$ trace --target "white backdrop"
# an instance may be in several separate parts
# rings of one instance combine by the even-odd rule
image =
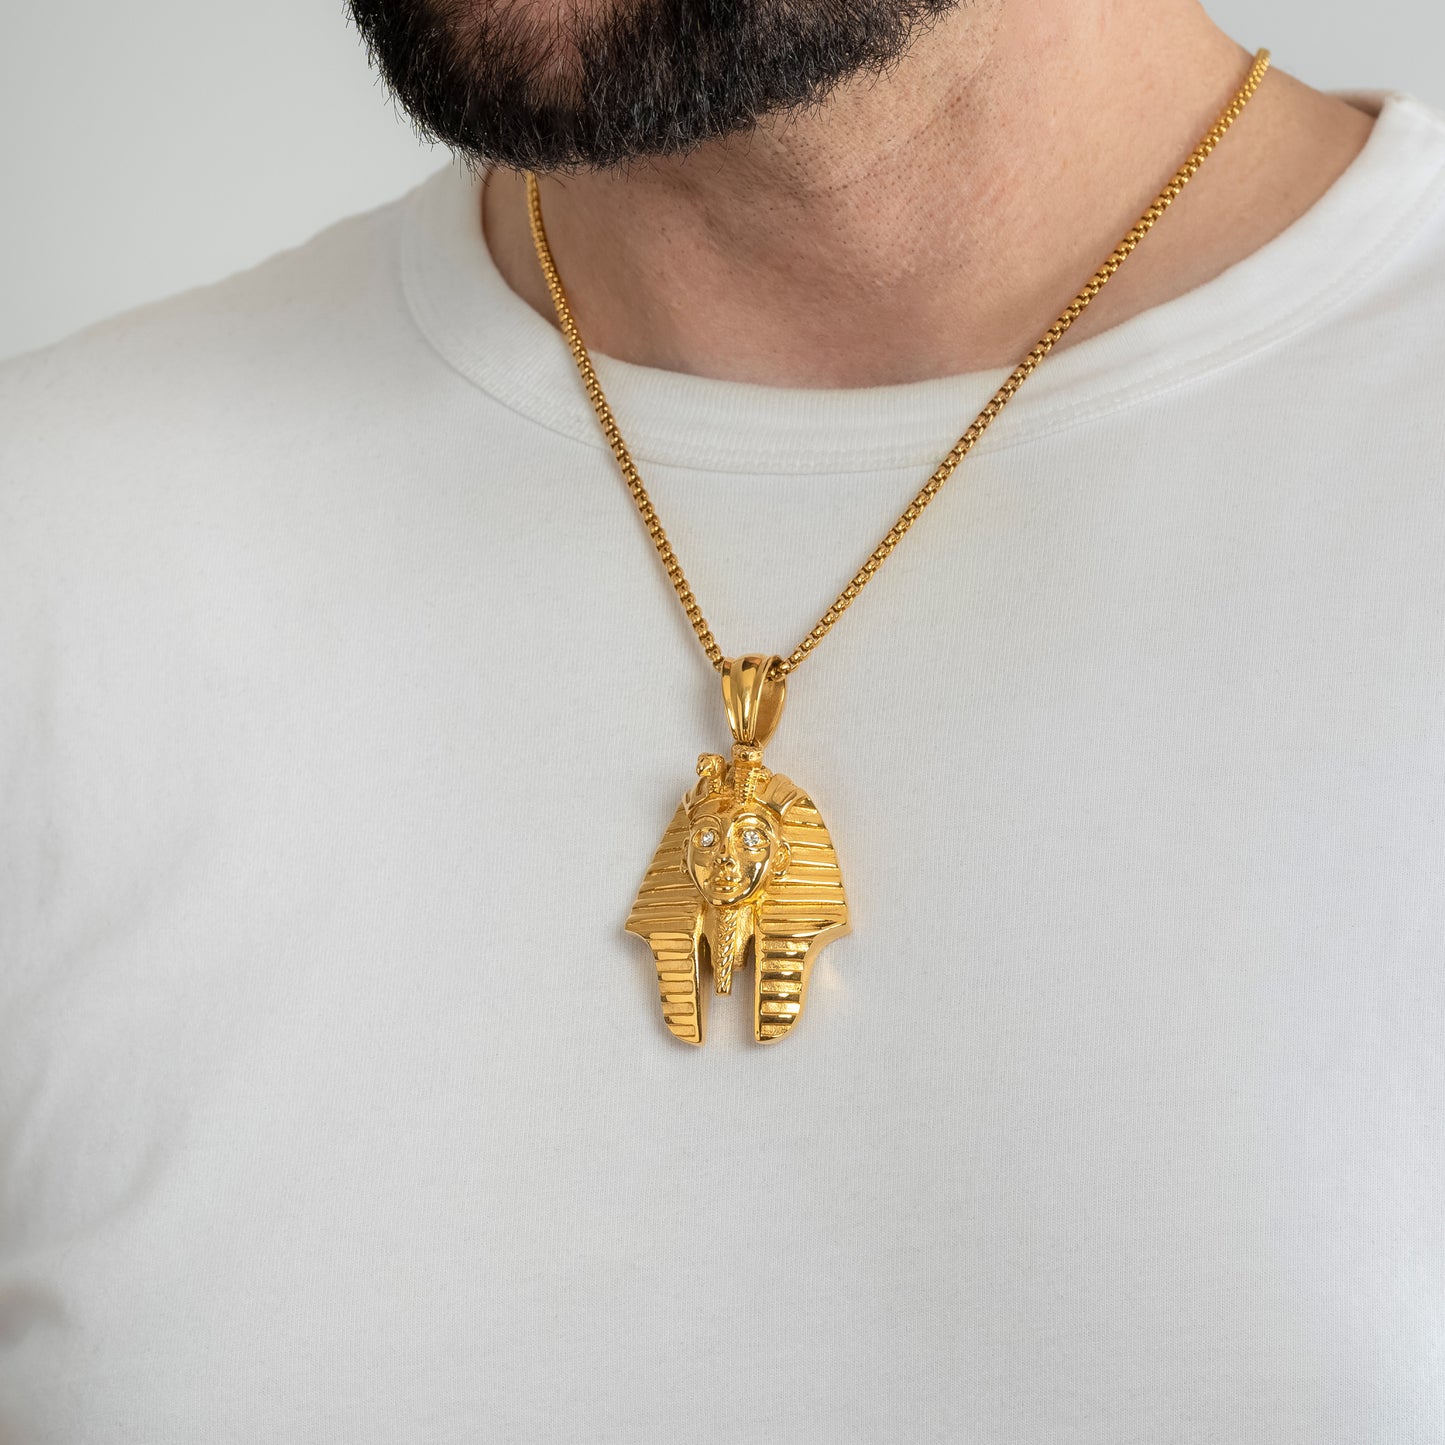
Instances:
[[[370,72],[339,0],[49,0],[0,0],[0,358],[37,347],[103,316],[187,286],[218,278],[312,234],[333,219],[392,197],[445,161],[445,153],[422,147]],[[1402,88],[1445,108],[1445,5],[1426,0],[1216,0],[1211,13],[1245,46],[1270,45],[1278,64],[1321,88]]]

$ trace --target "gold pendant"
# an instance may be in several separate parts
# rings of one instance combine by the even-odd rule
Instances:
[[[785,679],[769,677],[777,657],[750,655],[723,661],[722,690],[734,740],[730,764],[719,754],[703,753],[697,763],[698,782],[681,801],[652,860],[624,928],[645,940],[654,955],[664,1022],[674,1036],[692,1045],[704,1043],[706,993],[700,983],[702,965],[710,965],[716,994],[730,994],[735,969],[754,966],[754,1035],[758,1042],[773,1042],[791,1032],[802,1012],[811,967],[823,945],[848,931],[848,912],[841,874],[828,830],[809,796],[789,779],[764,767],[763,749],[779,722],[785,696]]]

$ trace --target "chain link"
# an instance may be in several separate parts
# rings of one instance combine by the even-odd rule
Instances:
[[[994,394],[807,635],[774,669],[777,676],[786,676],[803,662],[861,592],[1013,396],[1143,240],[1222,139],[1256,91],[1270,64],[1270,51],[1261,48],[1239,90],[1176,173],[1071,302]],[[571,311],[546,237],[536,176],[530,172],[525,179],[532,239],[561,330],[568,344],[597,419],[691,626],[714,668],[721,669],[724,657],[709,627],[624,440]]]

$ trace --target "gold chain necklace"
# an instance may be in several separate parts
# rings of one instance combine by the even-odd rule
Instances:
[[[731,760],[706,752],[697,759],[698,782],[681,800],[648,869],[624,928],[647,941],[656,965],[664,1022],[674,1036],[693,1045],[704,1041],[706,995],[700,984],[702,965],[710,965],[717,994],[729,994],[735,968],[754,965],[754,1038],[769,1043],[789,1033],[801,1015],[811,966],[824,944],[848,931],[848,909],[836,853],[818,810],[803,789],[763,765],[763,750],[782,714],[786,677],[804,661],[866,585],[1009,401],[1157,222],[1243,111],[1268,70],[1271,52],[1261,49],[1236,94],[1161,192],[979,413],[821,618],[789,655],[724,656],[704,617],[628,450],[572,313],[547,240],[535,174],[525,177],[531,234],[557,318],[600,426],[692,627],[712,665],[721,672],[723,697],[734,741]]]

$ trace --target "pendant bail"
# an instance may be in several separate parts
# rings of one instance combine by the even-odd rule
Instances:
[[[723,660],[721,672],[723,696],[735,742],[746,746],[762,748],[772,736],[780,719],[785,699],[786,681],[784,676],[772,677],[771,668],[782,660],[775,655],[751,654]]]

